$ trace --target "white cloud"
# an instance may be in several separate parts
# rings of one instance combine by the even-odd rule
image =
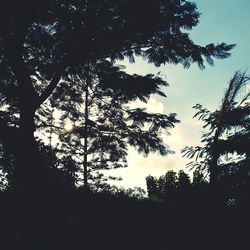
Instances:
[[[146,184],[145,177],[149,175],[158,177],[164,174],[169,170],[179,171],[181,169],[185,169],[187,172],[186,165],[189,161],[187,158],[182,158],[181,149],[189,145],[200,145],[200,134],[202,122],[196,120],[188,117],[183,117],[182,123],[178,124],[175,128],[170,131],[171,135],[170,136],[164,135],[163,138],[166,143],[170,146],[170,149],[175,151],[175,154],[170,154],[164,157],[157,154],[149,154],[148,158],[139,154],[132,148],[129,149],[128,156],[128,168],[122,169],[118,169],[110,172],[110,173],[123,178],[123,181],[119,182],[112,182],[118,186],[120,185],[126,187],[140,186],[146,189]]]
[[[129,108],[146,108],[146,111],[150,113],[163,113],[164,111],[164,106],[161,102],[156,100],[155,98],[151,97],[148,101],[147,103],[143,102],[139,100],[138,100],[131,102],[128,104]]]

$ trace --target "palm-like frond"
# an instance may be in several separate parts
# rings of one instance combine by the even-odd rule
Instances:
[[[245,72],[237,71],[231,80],[223,98],[222,103],[219,109],[213,112],[210,111],[199,104],[195,104],[194,108],[199,111],[193,116],[205,122],[203,128],[207,130],[203,133],[202,138],[203,146],[190,147],[186,147],[182,150],[183,156],[190,158],[195,160],[188,164],[188,166],[196,169],[197,167],[205,169],[209,171],[211,177],[211,172],[216,171],[217,178],[222,169],[223,164],[219,164],[219,158],[228,154],[236,153],[246,158],[241,163],[245,162],[247,164],[249,157],[250,133],[249,135],[250,121],[250,110],[249,99],[250,93],[247,88],[242,98],[240,95],[249,82],[250,78]],[[231,165],[235,165],[233,159],[231,159]]]

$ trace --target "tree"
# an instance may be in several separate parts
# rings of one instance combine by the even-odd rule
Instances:
[[[158,178],[151,176],[150,175],[146,177],[146,181],[148,196],[151,198],[156,198],[166,200],[176,199],[181,199],[190,191],[192,186],[191,181],[189,175],[182,170],[179,171],[178,174],[174,171],[173,170],[169,170],[166,174],[161,176]]]
[[[177,189],[181,192],[185,191],[183,192],[189,191],[189,190],[191,187],[191,181],[189,175],[182,170],[181,169],[178,173],[177,182]]]
[[[159,177],[158,179],[149,175],[149,176],[146,177],[146,181],[148,194],[150,198],[167,199],[172,198],[177,189],[177,175],[175,171],[171,170],[166,173],[166,174]]]
[[[156,178],[150,175],[146,177],[146,182],[148,197],[151,198],[158,198],[160,197],[159,192],[158,183],[156,182],[158,182]]]
[[[121,1],[117,2],[111,1],[66,1],[62,0],[28,1],[23,2],[12,0],[14,1],[5,1],[5,8],[1,9],[0,31],[1,95],[1,104],[7,107],[5,114],[1,115],[0,130],[5,132],[0,134],[0,138],[2,142],[16,159],[17,167],[17,191],[22,192],[30,191],[34,192],[45,183],[40,181],[43,171],[44,161],[39,154],[37,142],[33,136],[36,129],[35,115],[57,86],[63,83],[69,76],[73,76],[89,63],[94,64],[98,61],[109,57],[111,61],[128,57],[132,63],[135,55],[141,56],[149,62],[158,66],[164,63],[181,63],[186,67],[195,62],[203,69],[203,58],[207,60],[209,64],[213,64],[212,57],[219,58],[225,58],[229,56],[233,45],[227,45],[223,43],[218,45],[210,44],[204,47],[194,44],[186,33],[182,32],[183,29],[190,29],[198,24],[199,15],[195,4],[185,1],[159,1],[151,0],[146,3],[142,1]],[[12,127],[10,123],[14,116],[17,121]]]
[[[198,24],[199,15],[194,4],[186,1],[162,1],[156,0],[142,1],[122,0],[118,1],[108,0],[96,1],[78,0],[74,1],[56,0],[47,0],[21,1],[13,0],[4,2],[0,12],[0,102],[5,108],[0,117],[0,139],[3,146],[15,160],[16,185],[15,190],[25,196],[21,203],[16,205],[23,212],[22,216],[27,224],[25,228],[39,228],[39,223],[54,222],[58,214],[58,210],[52,214],[51,203],[56,201],[57,193],[53,191],[53,185],[47,177],[46,161],[39,150],[39,141],[34,135],[39,124],[38,113],[46,103],[56,88],[68,79],[78,75],[89,64],[94,65],[100,60],[109,59],[111,62],[128,57],[132,63],[135,55],[140,56],[157,66],[164,63],[180,63],[187,67],[192,63],[198,63],[202,69],[204,59],[213,64],[212,58],[224,58],[228,57],[233,46],[224,44],[201,46],[196,45],[183,30],[190,29]],[[35,223],[27,218],[40,218]],[[28,248],[19,245],[19,249]],[[56,246],[61,249],[67,246]],[[61,233],[59,239],[63,239]]]
[[[165,199],[172,198],[177,189],[177,174],[175,171],[171,170],[164,174],[166,175],[160,177],[159,180],[159,186],[161,194]]]
[[[84,185],[87,185],[89,180],[98,179],[102,176],[98,171],[108,169],[122,167],[126,167],[127,145],[133,146],[137,151],[146,155],[152,152],[159,152],[162,156],[171,152],[162,140],[160,134],[172,127],[178,121],[173,113],[168,115],[157,113],[147,113],[144,109],[136,108],[129,108],[129,102],[137,99],[146,102],[151,94],[166,95],[160,90],[160,86],[166,86],[167,82],[156,76],[151,75],[141,76],[135,75],[130,75],[120,70],[107,61],[104,61],[92,66],[88,71],[88,79],[85,79],[84,73],[75,80],[77,82],[65,82],[63,86],[56,89],[55,94],[60,101],[55,104],[56,109],[61,111],[61,121],[68,119],[75,124],[71,131],[62,133],[59,128],[61,144],[60,155],[71,155],[80,169],[83,164],[84,180]],[[61,128],[64,125],[59,123],[53,127]],[[47,129],[47,137],[50,137],[50,128]],[[65,89],[71,89],[71,92],[65,94]],[[76,97],[74,100],[69,100],[72,95]],[[42,110],[41,115],[45,112]]]
[[[204,146],[188,147],[184,148],[183,151],[184,155],[190,158],[195,158],[195,161],[191,162],[189,166],[203,170],[208,170],[211,183],[217,183],[219,179],[226,175],[236,173],[243,170],[245,174],[249,173],[249,157],[250,153],[249,149],[250,135],[249,131],[250,121],[250,111],[249,100],[250,92],[246,88],[246,93],[242,95],[243,88],[248,84],[250,77],[244,72],[237,71],[231,80],[223,98],[222,103],[219,109],[213,112],[210,111],[198,104],[194,108],[198,110],[194,117],[197,117],[206,123],[202,126],[208,130],[203,134],[202,139]]]
[[[204,175],[204,172],[202,171],[198,168],[194,170],[193,175],[192,185],[197,188],[200,188],[206,185],[207,185],[208,182],[207,181]]]

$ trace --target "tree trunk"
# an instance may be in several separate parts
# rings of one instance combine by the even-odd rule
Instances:
[[[214,136],[213,142],[212,155],[211,154],[212,158],[210,164],[210,170],[209,168],[210,174],[210,181],[211,185],[215,185],[218,181],[219,175],[220,173],[218,163],[219,156],[220,156],[218,147],[219,137],[219,136],[221,132],[221,127],[219,124],[218,126]]]
[[[87,156],[88,156],[87,152],[88,148],[88,120],[89,116],[88,107],[88,101],[89,89],[88,91],[89,83],[89,79],[86,80],[85,98],[85,105],[84,116],[85,120],[84,131],[84,159],[83,163],[84,171],[84,187],[87,187],[88,185],[88,166],[87,168],[88,161]]]
[[[54,235],[60,234],[56,232],[62,232],[63,226],[59,228],[58,226],[62,221],[61,210],[58,206],[59,197],[50,178],[48,170],[49,169],[39,151],[39,146],[34,136],[35,129],[34,118],[36,110],[35,102],[33,102],[29,95],[26,93],[20,101],[20,126],[17,130],[17,135],[15,139],[12,143],[16,143],[15,147],[16,169],[17,167],[16,184],[15,189],[17,194],[16,207],[18,229],[22,239],[18,245],[18,250],[22,249],[26,250],[37,249],[46,250],[56,248],[54,244],[59,244],[63,241]],[[53,227],[56,233],[51,231]],[[63,249],[62,245],[59,249]]]

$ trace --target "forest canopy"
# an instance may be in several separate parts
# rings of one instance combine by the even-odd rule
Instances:
[[[61,0],[53,1],[11,1],[5,1],[5,7],[1,9],[0,43],[1,83],[0,89],[1,97],[1,105],[5,108],[1,111],[0,128],[4,132],[0,134],[0,139],[4,148],[8,151],[13,159],[12,163],[16,166],[14,172],[17,190],[34,190],[34,186],[39,187],[49,186],[45,171],[45,162],[39,151],[38,140],[33,136],[39,125],[39,112],[45,115],[44,120],[50,118],[50,114],[43,111],[48,103],[53,110],[59,104],[62,95],[75,105],[82,101],[80,96],[68,86],[69,81],[75,89],[76,78],[81,80],[76,83],[82,82],[82,89],[86,91],[91,72],[89,68],[96,68],[104,62],[111,72],[108,76],[109,81],[107,85],[107,75],[99,78],[112,91],[119,93],[119,101],[123,98],[141,99],[146,101],[151,93],[156,92],[160,93],[157,84],[164,84],[159,79],[155,79],[151,76],[130,75],[114,71],[112,64],[118,59],[129,58],[130,62],[134,63],[134,56],[139,56],[156,66],[167,63],[180,64],[187,68],[193,63],[198,63],[200,68],[204,68],[204,60],[213,65],[213,58],[220,59],[227,58],[234,45],[228,45],[224,43],[201,46],[194,43],[185,31],[193,28],[198,24],[199,14],[194,3],[187,1],[133,1],[65,1]],[[135,83],[136,89],[123,88],[125,82]],[[143,88],[138,86],[145,86],[147,81],[149,88]],[[84,130],[88,130],[87,119]],[[85,167],[87,163],[85,155]],[[87,173],[85,169],[85,179]]]
[[[145,109],[128,105],[135,101],[148,103],[152,94],[165,99],[167,92],[165,88],[170,84],[158,74],[129,74],[121,64],[125,58],[132,64],[139,58],[156,67],[167,64],[182,65],[186,70],[194,63],[202,70],[208,65],[213,66],[216,60],[230,57],[234,44],[212,43],[201,45],[191,39],[189,32],[199,24],[200,14],[194,2],[182,0],[26,0],[3,0],[0,12],[0,219],[0,249],[7,250],[40,250],[114,249],[125,250],[156,249],[191,250],[232,249],[243,249],[244,242],[248,244],[249,212],[250,205],[249,194],[249,104],[247,100],[249,93],[240,101],[236,98],[242,86],[249,82],[249,76],[243,72],[237,72],[231,80],[220,107],[215,111],[210,111],[199,104],[194,107],[197,111],[195,116],[204,122],[205,133],[202,137],[203,147],[187,147],[183,151],[193,162],[189,165],[195,169],[192,179],[183,169],[177,173],[172,170],[158,177],[150,175],[146,178],[148,198],[141,188],[122,189],[111,185],[107,181],[115,177],[103,175],[101,171],[127,166],[128,146],[145,156],[152,152],[165,156],[173,152],[162,138],[162,133],[169,134],[179,121],[176,113],[149,112]],[[219,160],[236,151],[241,160],[232,159],[226,163]]]

